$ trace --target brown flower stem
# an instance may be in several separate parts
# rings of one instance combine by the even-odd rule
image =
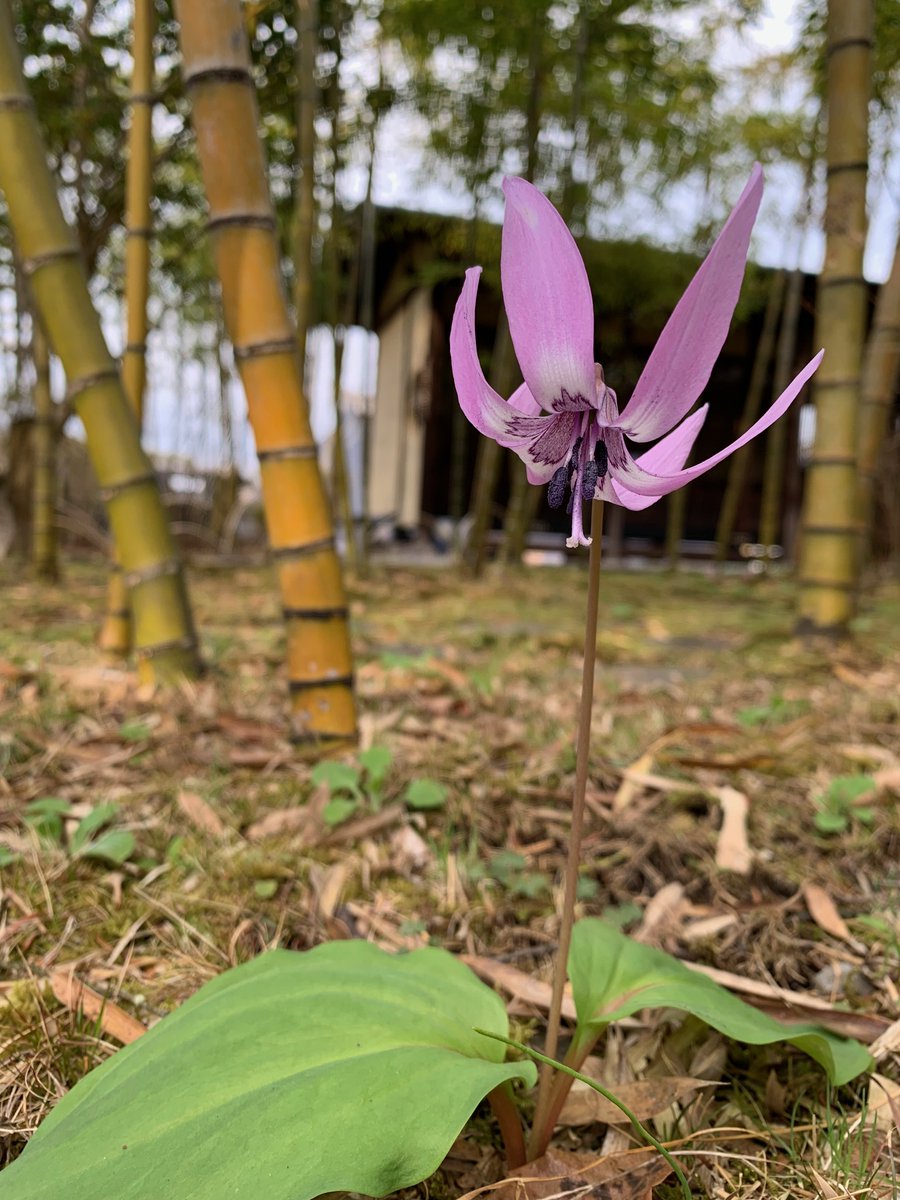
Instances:
[[[592,503],[591,520],[591,545],[588,570],[588,592],[586,616],[582,686],[576,747],[576,774],[568,855],[565,873],[564,895],[545,1046],[545,1057],[556,1058],[561,1015],[579,872],[589,755],[598,616],[603,510],[603,501],[594,499]],[[541,1071],[536,1107],[528,1149],[529,1162],[543,1151],[537,1147],[545,1146],[552,1130],[545,1130],[551,1098],[552,1069],[544,1064]]]
[[[526,1161],[526,1149],[521,1122],[510,1082],[506,1081],[488,1093],[488,1099],[499,1126],[505,1149],[508,1170],[513,1170],[523,1165]]]

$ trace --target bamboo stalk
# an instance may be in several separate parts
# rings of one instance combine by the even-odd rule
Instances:
[[[766,383],[776,344],[777,331],[785,294],[786,272],[782,269],[776,272],[772,279],[764,315],[762,328],[754,359],[751,375],[739,424],[739,433],[743,433],[754,423],[760,411]],[[752,442],[731,456],[727,482],[717,523],[715,561],[724,563],[728,559],[739,507],[744,489]]]
[[[294,213],[294,298],[297,328],[298,353],[302,371],[305,367],[308,332],[312,324],[313,298],[313,275],[312,252],[315,217],[314,173],[316,136],[315,119],[319,96],[315,75],[318,48],[319,0],[296,0],[296,20],[298,37],[297,64],[299,81],[297,111],[299,172]]]
[[[786,540],[780,531],[782,502],[785,481],[784,468],[790,423],[785,419],[777,422],[768,430],[764,465],[758,541],[768,547]],[[775,368],[772,395],[779,396],[788,385],[794,370],[794,360],[803,292],[803,274],[798,266],[790,275],[787,285],[782,318],[775,355]]]
[[[857,503],[861,561],[863,566],[867,563],[871,548],[878,468],[885,445],[900,371],[900,240],[898,240],[889,277],[879,290],[872,327],[864,355],[859,416]]]
[[[55,467],[57,436],[54,407],[50,384],[50,357],[46,337],[37,316],[33,316],[31,345],[35,379],[33,392],[35,413],[34,434],[34,474],[33,497],[32,552],[37,577],[50,583],[59,580],[58,543],[56,533],[56,471]]]
[[[328,501],[322,484],[298,363],[295,331],[289,316],[280,273],[280,257],[261,144],[257,132],[257,108],[240,0],[175,0],[180,23],[184,78],[192,101],[193,119],[210,213],[209,223],[221,285],[226,330],[233,344],[259,456],[269,541],[279,580],[287,631],[288,674],[297,741],[340,742],[356,739],[356,722],[347,605],[335,545]]]
[[[827,193],[825,219],[826,246],[824,267],[818,281],[815,344],[826,348],[826,355],[812,385],[817,414],[815,443],[805,482],[801,539],[798,632],[844,636],[855,609],[857,578],[857,411],[867,308],[867,290],[862,270],[866,231],[866,192],[873,27],[873,0],[829,0],[827,60]]]
[[[135,420],[91,302],[84,269],[75,236],[62,215],[54,183],[48,168],[34,109],[24,85],[9,5],[0,7],[0,185],[5,193],[11,225],[40,320],[69,380],[68,396],[83,424],[93,466],[106,504],[114,542],[131,592],[135,647],[142,676],[150,680],[169,680],[197,673],[199,662],[184,579],[152,468],[141,448]]]
[[[126,175],[125,218],[126,236],[125,273],[126,344],[122,360],[122,379],[126,394],[135,414],[139,435],[143,421],[143,403],[146,375],[147,302],[149,293],[152,177],[152,128],[154,69],[153,41],[155,22],[153,0],[133,0],[132,70]],[[98,643],[108,654],[126,658],[131,646],[131,618],[122,571],[114,564],[108,580],[106,614]]]

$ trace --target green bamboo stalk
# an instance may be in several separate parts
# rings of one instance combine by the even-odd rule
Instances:
[[[143,678],[161,681],[197,674],[199,660],[182,568],[171,535],[152,466],[141,448],[136,422],[91,302],[86,275],[75,236],[64,219],[47,162],[36,115],[24,83],[9,5],[0,7],[0,185],[5,193],[11,226],[41,322],[69,380],[68,396],[83,424],[94,470],[107,506],[113,538],[131,595],[136,653]]]
[[[126,225],[125,279],[126,344],[122,360],[122,378],[126,394],[135,413],[139,434],[143,423],[143,404],[146,376],[147,303],[149,292],[153,142],[152,127],[154,68],[153,44],[155,17],[153,0],[134,0],[133,10],[131,91],[125,187]],[[132,631],[127,592],[119,563],[114,563],[108,580],[106,614],[98,643],[108,653],[116,657],[126,657],[131,647]]]
[[[825,219],[826,246],[824,266],[818,282],[815,345],[826,347],[826,355],[812,383],[817,415],[815,444],[805,480],[799,578],[798,632],[844,636],[855,610],[858,570],[857,535],[857,415],[860,391],[860,373],[867,312],[867,289],[862,269],[866,232],[866,190],[868,155],[868,111],[872,84],[873,0],[829,0],[827,35],[827,193]]]

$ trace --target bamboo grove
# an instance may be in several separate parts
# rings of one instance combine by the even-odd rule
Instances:
[[[134,627],[134,648],[143,674],[150,680],[172,680],[197,672],[197,648],[181,563],[174,545],[151,464],[141,448],[137,426],[123,388],[119,371],[109,352],[92,305],[78,245],[61,212],[54,182],[49,173],[33,104],[25,88],[9,7],[5,3],[0,10],[0,186],[5,196],[20,266],[31,291],[37,317],[67,375],[69,398],[83,423],[93,466],[106,503],[113,539],[130,596]]]
[[[334,530],[343,527],[348,571],[363,574],[367,546],[350,503],[340,395],[343,329],[358,319],[370,331],[383,304],[376,293],[375,143],[393,104],[411,104],[434,128],[429,163],[451,162],[473,203],[447,262],[411,267],[398,289],[425,288],[460,271],[485,233],[501,160],[548,189],[577,236],[587,242],[597,210],[627,206],[628,164],[653,151],[663,180],[703,170],[712,195],[718,162],[748,154],[735,113],[720,129],[710,115],[716,93],[704,48],[655,40],[651,0],[638,0],[639,22],[590,2],[571,6],[565,42],[539,2],[524,11],[511,0],[475,12],[453,0],[407,0],[378,14],[378,69],[344,89],[360,6],[344,0],[288,0],[262,7],[233,0],[174,0],[175,23],[153,0],[135,0],[116,54],[131,62],[130,90],[109,100],[126,110],[103,117],[123,144],[112,204],[91,230],[89,199],[79,193],[70,229],[46,158],[63,163],[52,129],[41,130],[21,67],[23,7],[3,0],[0,29],[0,179],[27,328],[34,410],[32,564],[43,579],[57,578],[55,458],[64,415],[81,417],[115,548],[100,646],[122,658],[133,651],[144,678],[167,682],[198,674],[200,661],[183,571],[150,459],[141,446],[155,259],[212,255],[201,290],[215,303],[242,387],[258,459],[267,535],[284,621],[291,724],[297,742],[340,747],[357,733],[348,606]],[[759,289],[737,424],[747,428],[792,376],[815,309],[815,342],[828,350],[810,393],[816,409],[815,440],[801,486],[796,423],[776,423],[765,441],[732,457],[714,526],[717,560],[725,563],[748,535],[767,549],[784,545],[797,564],[798,632],[844,636],[856,610],[862,575],[870,561],[896,401],[900,280],[897,261],[875,304],[863,273],[872,96],[878,93],[878,0],[829,0],[827,23],[810,25],[823,65],[822,117],[796,119],[785,158],[807,177],[794,221],[799,231],[810,226],[817,167],[826,170],[825,264],[814,288],[797,266],[799,251]],[[518,569],[543,497],[492,440],[474,442],[456,408],[445,431],[456,560],[476,574],[485,568],[496,540],[503,569]],[[334,332],[334,476],[326,489],[303,386],[313,328],[322,322]],[[119,366],[109,353],[87,286],[112,229],[123,232],[124,345]],[[610,99],[621,65],[608,47],[621,44],[643,63],[660,101],[635,113]],[[519,384],[508,326],[500,309],[486,372],[495,389],[507,395]],[[468,87],[441,78],[431,51],[443,36],[470,46]],[[690,500],[682,491],[669,498],[665,551],[676,562]],[[354,213],[342,207],[342,174],[367,172],[366,197]],[[164,107],[190,124],[165,144],[153,122]],[[51,353],[67,376],[66,404],[53,404]],[[400,58],[413,82],[402,97],[386,79]],[[185,232],[165,227],[178,202],[194,207]],[[786,495],[796,513],[803,486],[802,518],[795,545],[785,517]],[[607,545],[622,539],[623,516],[617,507],[607,513]],[[740,525],[752,487],[756,528]],[[708,229],[700,220],[691,250],[704,251]],[[86,97],[85,66],[67,72]],[[85,142],[86,101],[72,143]],[[208,240],[197,237],[205,197]],[[699,98],[691,112],[678,107],[687,94]],[[92,175],[78,159],[78,188]],[[90,14],[77,33],[90,35]]]

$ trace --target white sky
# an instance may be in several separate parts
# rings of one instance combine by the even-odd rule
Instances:
[[[469,215],[470,197],[452,191],[428,173],[423,148],[427,133],[423,122],[406,113],[394,112],[384,122],[379,135],[374,188],[376,203],[415,209]],[[704,207],[703,191],[696,183],[670,187],[663,214],[649,197],[631,193],[620,214],[603,213],[603,224],[590,231],[596,236],[646,237],[683,246],[690,237],[697,215]],[[792,219],[800,204],[803,183],[799,170],[788,166],[774,166],[767,171],[767,188],[750,255],[765,265],[795,267],[798,254]],[[870,180],[870,228],[864,267],[868,279],[881,283],[889,272],[897,232],[900,191],[900,157],[896,153],[886,181],[875,163]],[[723,36],[718,65],[739,67],[755,60],[761,52],[787,50],[797,42],[796,0],[769,0],[763,15],[745,37],[732,32]],[[820,229],[813,227],[805,238],[799,264],[810,273],[820,270],[825,246]],[[365,186],[365,172],[350,170],[344,179],[346,199],[361,200]],[[736,200],[745,179],[727,180],[728,199]],[[498,222],[503,218],[500,201],[486,214]]]

